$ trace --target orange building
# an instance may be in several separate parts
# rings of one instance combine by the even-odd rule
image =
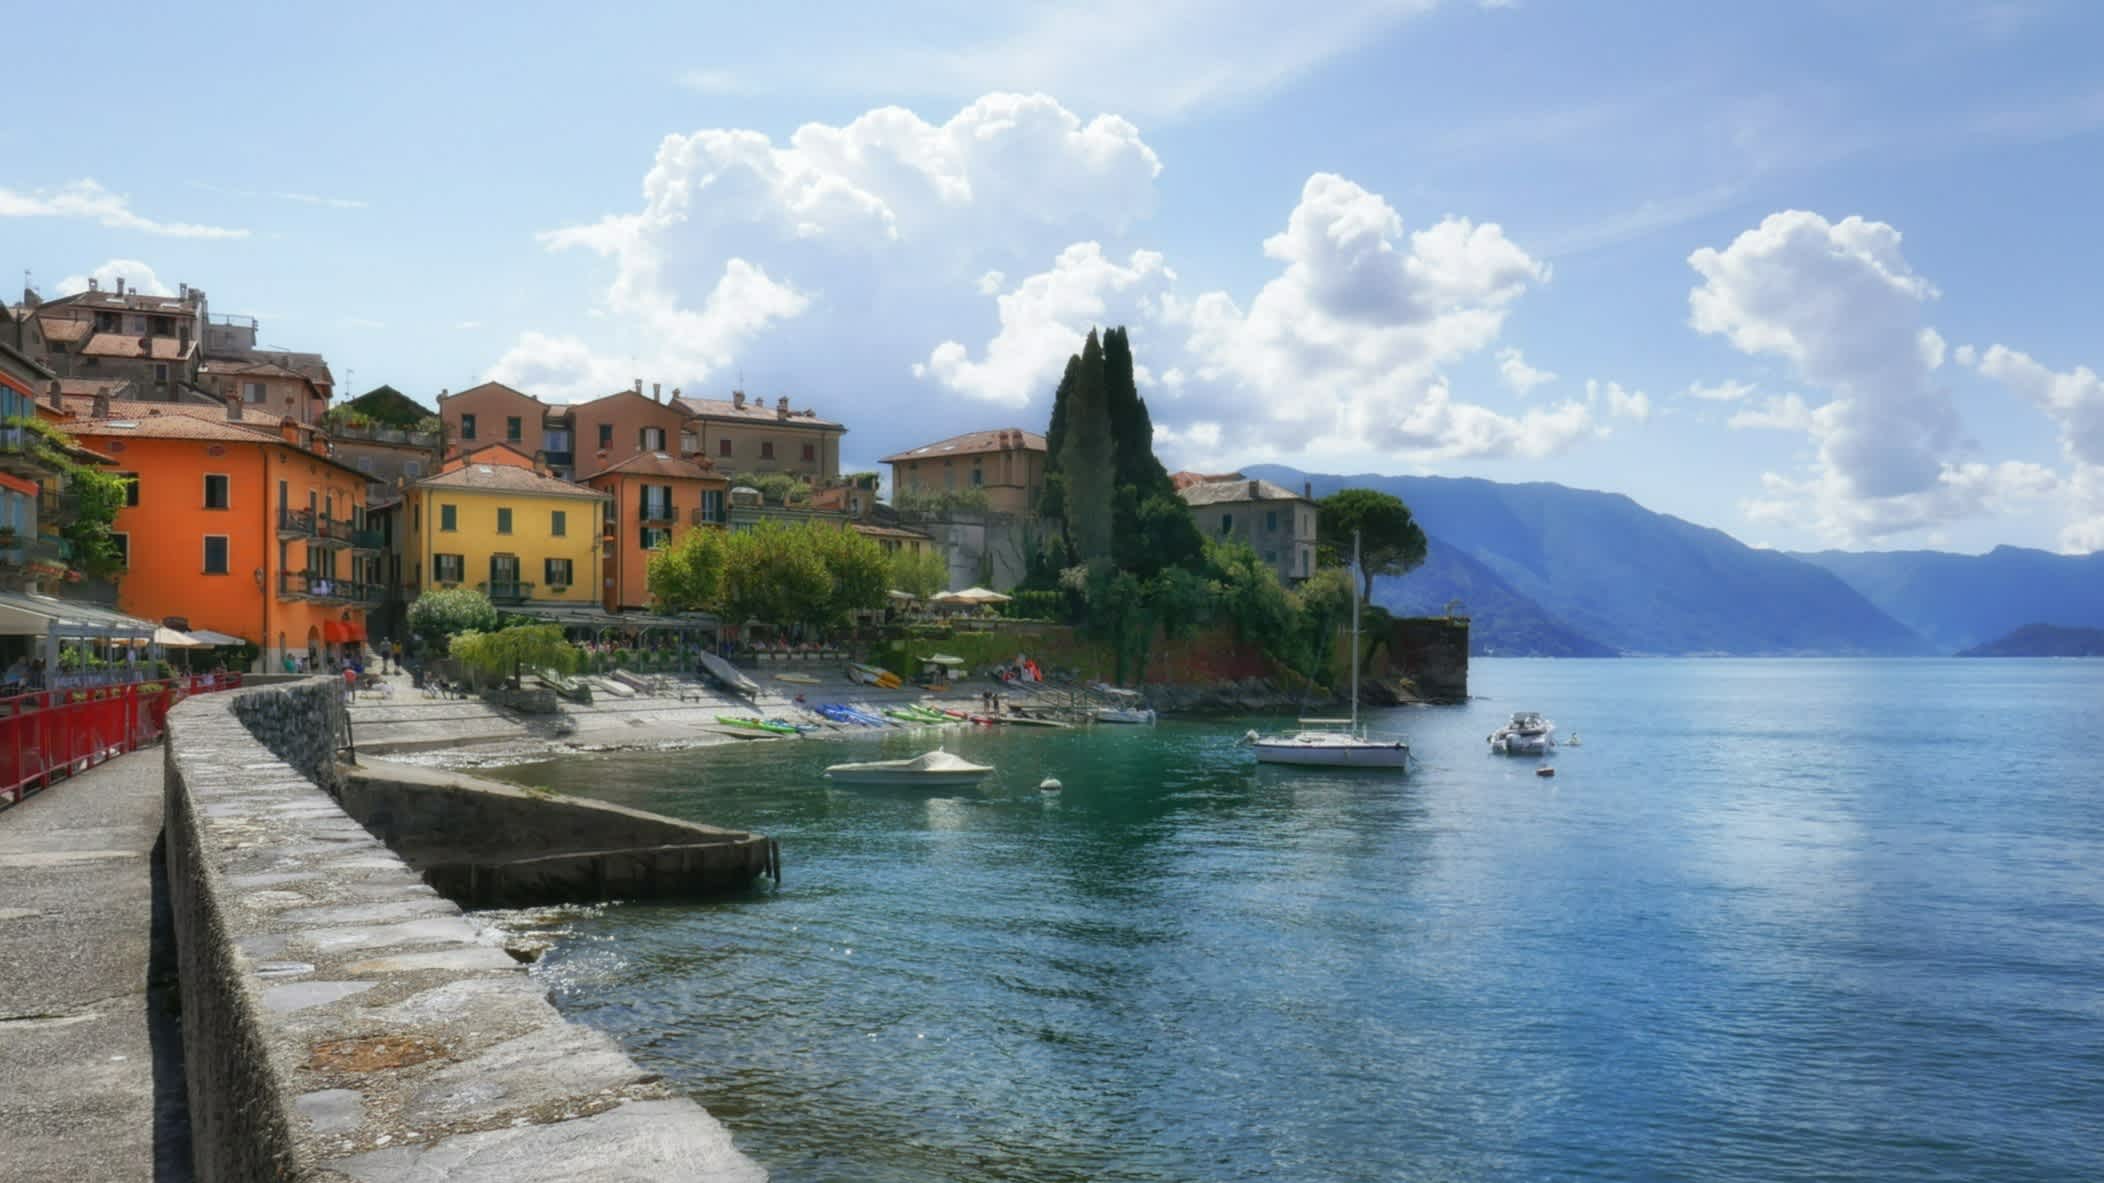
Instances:
[[[325,438],[294,420],[244,409],[238,397],[224,406],[98,400],[65,427],[87,445],[114,458],[117,473],[133,481],[130,496],[114,527],[126,569],[119,579],[119,608],[143,619],[181,618],[188,627],[239,636],[262,648],[262,669],[279,670],[287,652],[316,663],[365,640],[365,612],[380,599],[377,564],[381,540],[365,521],[366,476],[329,458]]]
[[[601,601],[608,612],[651,606],[647,582],[649,551],[668,544],[695,526],[727,527],[729,481],[696,461],[680,459],[666,452],[641,452],[585,478],[584,484],[611,495],[606,526],[607,558]]]

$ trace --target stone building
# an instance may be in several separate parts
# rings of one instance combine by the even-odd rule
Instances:
[[[1048,444],[1042,435],[1014,428],[966,433],[883,457],[893,470],[892,490],[895,504],[909,504],[919,497],[976,492],[984,498],[986,510],[1015,515],[1034,514],[1043,486]]]
[[[1191,509],[1201,533],[1213,539],[1235,538],[1249,543],[1284,581],[1290,583],[1306,579],[1314,573],[1317,528],[1316,503],[1306,488],[1300,494],[1268,481],[1236,477],[1185,484],[1179,493]]]

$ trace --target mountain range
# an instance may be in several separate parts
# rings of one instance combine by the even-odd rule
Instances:
[[[1431,542],[1427,563],[1405,577],[1377,577],[1373,601],[1397,613],[1439,613],[1458,600],[1456,611],[1472,616],[1472,649],[1479,654],[1573,656],[1661,654],[1902,656],[1948,653],[2031,621],[2104,626],[2104,555],[2064,556],[2006,546],[1982,557],[1923,552],[1791,554],[1749,547],[1723,532],[1646,509],[1625,496],[1544,483],[1510,484],[1472,478],[1316,474],[1261,464],[1244,472],[1296,489],[1306,482],[1317,498],[1346,487],[1374,487],[1408,503]]]

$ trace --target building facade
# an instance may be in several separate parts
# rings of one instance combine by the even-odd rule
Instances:
[[[684,532],[696,528],[729,528],[729,481],[701,464],[662,452],[647,452],[632,456],[586,479],[585,484],[608,495],[605,526],[607,549],[602,602],[608,612],[651,607],[646,568],[652,551],[675,542]]]
[[[611,470],[639,456],[660,454],[691,461],[698,455],[693,447],[683,447],[683,436],[688,436],[688,417],[679,409],[653,396],[658,392],[653,387],[653,395],[645,395],[638,390],[626,390],[567,407],[570,437],[574,442],[576,479],[588,480],[592,475]]]
[[[507,445],[499,444],[447,460],[445,470],[408,487],[402,508],[394,514],[403,595],[411,601],[424,589],[458,587],[478,588],[499,605],[596,605],[603,585],[601,538],[608,494],[552,477]]]
[[[222,407],[97,400],[88,412],[65,425],[78,439],[111,458],[131,489],[114,527],[125,569],[118,582],[118,608],[133,616],[239,636],[258,646],[263,670],[281,669],[288,654],[315,664],[365,640],[366,611],[378,602],[380,538],[365,522],[366,482],[361,474],[328,457],[326,440],[306,425],[249,411],[236,399]]]
[[[328,428],[332,454],[342,463],[365,474],[370,484],[368,496],[371,501],[397,497],[406,486],[435,473],[439,468],[442,439],[439,432],[424,432],[377,426],[356,427],[339,424]]]
[[[1317,506],[1305,489],[1299,494],[1270,481],[1236,478],[1187,484],[1179,493],[1190,507],[1201,533],[1213,539],[1238,539],[1248,543],[1288,584],[1309,578],[1315,569]]]
[[[918,498],[976,492],[984,497],[986,509],[1016,515],[1033,514],[1043,489],[1047,445],[1044,436],[1018,429],[999,429],[956,436],[884,457],[883,462],[892,466],[894,504],[910,505]]]

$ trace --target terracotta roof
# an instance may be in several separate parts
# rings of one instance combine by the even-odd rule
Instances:
[[[712,471],[712,466],[691,460],[675,457],[663,452],[643,452],[592,472],[586,479],[614,473],[623,473],[681,479],[725,479]]]
[[[112,419],[130,419],[168,415],[178,415],[230,424],[238,422],[228,419],[224,404],[183,403],[120,399],[113,396],[108,417]],[[244,406],[238,425],[259,429],[276,438],[285,416],[251,409]],[[92,414],[93,394],[74,394],[62,391],[67,409],[84,420]]]
[[[66,342],[74,342],[82,339],[91,333],[91,324],[87,320],[68,317],[38,317],[39,326],[47,341]]]
[[[1243,502],[1283,500],[1302,501],[1307,500],[1301,494],[1266,480],[1239,480],[1213,481],[1190,485],[1178,491],[1186,503],[1194,507]]]
[[[896,463],[902,461],[950,456],[992,453],[1014,449],[1019,445],[1021,450],[1043,452],[1048,449],[1045,436],[1019,429],[1000,429],[963,434],[883,457],[881,463]]]
[[[852,529],[867,536],[909,539],[932,542],[932,536],[923,532],[907,528],[878,525],[857,522],[850,525]]]
[[[311,381],[308,375],[276,362],[259,358],[233,358],[209,357],[203,362],[201,374],[217,376],[230,375],[251,375],[295,378]]]
[[[417,482],[417,488],[580,497],[604,501],[608,494],[566,481],[540,475],[529,469],[500,465],[467,464],[455,469]]]
[[[123,404],[128,407],[150,406],[152,411],[136,414],[121,412],[114,403],[108,419],[81,420],[66,424],[68,432],[83,437],[103,439],[145,438],[212,440],[260,444],[283,441],[277,434],[254,426],[182,414],[163,413],[170,407],[160,404]]]
[[[813,412],[792,410],[784,417],[777,409],[777,404],[753,399],[740,408],[728,400],[699,399],[681,396],[674,399],[671,405],[691,416],[756,423],[772,423],[784,426],[846,430],[842,424],[816,416]]]
[[[107,394],[113,398],[121,398],[132,384],[129,377],[88,379],[74,377],[58,379],[61,395],[68,400],[79,398],[85,403],[98,393]]]
[[[1241,473],[1206,474],[1183,470],[1170,475],[1173,487],[1179,491],[1194,485],[1208,483],[1243,480]]]
[[[160,336],[146,337],[108,332],[100,332],[93,335],[80,352],[84,356],[142,359],[148,356],[146,347],[150,343],[152,360],[173,361],[187,359],[195,350],[195,342],[183,342],[173,337]]]
[[[441,395],[437,400],[441,403],[461,398],[468,395],[490,390],[501,391],[532,402],[545,404],[537,397],[518,390],[500,382],[488,381],[460,391]]]
[[[194,311],[194,305],[177,296],[156,295],[129,289],[121,295],[113,290],[87,290],[43,301],[43,307],[83,307],[125,310],[161,314],[187,314]]]

